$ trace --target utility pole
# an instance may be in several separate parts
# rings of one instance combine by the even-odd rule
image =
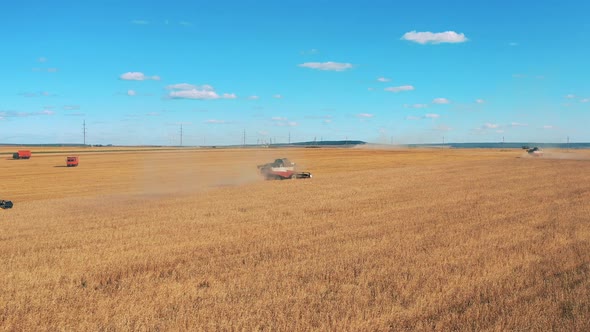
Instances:
[[[569,152],[569,136],[567,136],[567,152]]]
[[[443,146],[442,147],[444,148],[445,141],[445,137],[443,135],[442,140],[442,144]]]
[[[291,142],[291,134],[289,131],[288,139],[288,143],[290,146]]]
[[[83,120],[83,145],[86,146],[86,137],[87,131],[85,123],[85,120]]]
[[[183,128],[181,123],[180,125],[180,146],[184,145],[183,144]]]
[[[246,143],[246,132],[244,128],[243,133],[243,147],[245,147]]]

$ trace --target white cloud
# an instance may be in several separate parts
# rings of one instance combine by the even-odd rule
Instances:
[[[272,117],[271,120],[276,121],[287,121],[287,118],[285,117]]]
[[[481,99],[477,99],[474,101],[478,104],[482,104],[485,103],[485,100]]]
[[[438,125],[432,129],[436,130],[434,131],[450,131],[454,128],[452,128],[446,125],[440,124],[442,125]]]
[[[544,129],[550,130],[555,128],[554,126],[550,125],[544,125],[543,128]]]
[[[277,99],[281,99],[284,97],[280,94],[276,94],[272,97]]]
[[[219,99],[220,97],[215,91],[209,90],[204,90],[192,89],[190,90],[186,90],[172,91],[169,93],[169,97],[175,99]]]
[[[70,113],[66,113],[65,116],[85,116],[85,113],[77,112],[74,112]]]
[[[293,127],[298,126],[298,123],[294,121],[277,121],[273,124],[276,126],[283,127]]]
[[[515,122],[513,122],[509,125],[511,125],[511,127],[524,127],[528,126],[528,124]]]
[[[209,90],[213,90],[213,88],[212,87],[208,85],[204,85],[199,87],[191,84],[185,83],[179,83],[177,84],[168,85],[165,89],[172,90],[190,90],[194,89]]]
[[[387,82],[391,81],[391,79],[384,77],[381,77],[377,78],[377,81],[382,82]]]
[[[383,90],[393,92],[395,93],[403,91],[410,91],[416,89],[411,85],[403,85],[405,86],[388,87]]]
[[[580,100],[581,103],[585,103],[590,102],[590,98],[585,98]]]
[[[407,104],[404,104],[404,107],[407,108],[414,108],[418,109],[422,108],[426,108],[429,106],[426,104],[415,104],[411,105]]]
[[[224,120],[210,119],[211,120],[206,120],[205,123],[210,124],[227,124],[228,122]]]
[[[449,104],[450,102],[451,101],[446,98],[436,98],[431,101],[435,104]]]
[[[504,130],[500,129],[495,131],[497,132],[495,133],[504,133]]]
[[[137,94],[135,90],[128,90],[127,93],[128,96],[136,96],[136,94]]]
[[[248,99],[251,100],[258,100],[260,97],[256,95],[251,95],[253,96],[249,96]]]
[[[510,42],[509,45],[512,46],[518,46],[519,44],[515,42]]]
[[[303,55],[314,55],[319,53],[319,50],[315,49],[312,49],[308,50],[300,52]]]
[[[35,72],[42,72],[55,73],[59,71],[59,69],[57,68],[32,68],[32,71]]]
[[[207,84],[199,86],[186,83],[180,83],[167,86],[166,88],[171,91],[168,96],[174,99],[199,99],[203,100],[226,99],[235,99],[238,97],[233,93],[224,93],[220,95],[216,92],[212,86]]]
[[[327,71],[344,71],[353,68],[353,65],[349,63],[345,63],[333,62],[329,61],[330,62],[308,62],[298,65],[301,67]]]
[[[63,106],[63,109],[66,110],[79,110],[80,108],[80,106],[78,105],[67,105]]]
[[[137,81],[152,80],[158,80],[162,79],[158,76],[147,76],[144,74],[140,72],[129,72],[122,74],[119,78],[123,80],[133,80]]]
[[[38,62],[43,63],[47,62],[48,60],[48,59],[44,57],[40,57],[39,59],[38,57]]]
[[[364,113],[360,113],[356,115],[359,118],[373,118],[374,116],[374,114]]]
[[[259,134],[257,135],[266,136],[270,133],[268,131],[264,131],[263,130],[256,132]]]
[[[436,119],[440,118],[440,115],[439,114],[429,113],[424,115],[424,118],[432,119]]]
[[[512,77],[515,78],[524,78],[527,76],[524,74],[513,74]]]
[[[414,116],[406,116],[405,119],[408,120],[420,120],[420,117]]]
[[[567,99],[573,99],[577,97],[573,94],[569,94],[564,97]]]
[[[141,25],[145,25],[149,24],[149,22],[145,20],[132,20],[131,22],[132,24]]]
[[[184,21],[180,21],[182,22],[179,22],[179,24],[186,27],[191,26],[192,26],[192,23]]]
[[[333,120],[331,119],[326,119],[322,121],[324,122],[322,123],[328,124],[333,122]]]
[[[369,91],[373,91],[376,89],[372,87],[370,87],[366,89]]]
[[[26,112],[4,111],[0,111],[0,118],[4,119],[8,118],[21,117],[41,116],[50,116],[55,114],[55,112],[50,110],[41,110],[43,111],[35,112]]]
[[[460,43],[464,42],[468,40],[463,33],[459,34],[453,31],[449,31],[437,33],[427,32],[420,32],[412,31],[404,34],[401,39],[423,44],[432,43],[430,44],[451,43]]]
[[[157,112],[149,112],[145,114],[148,116],[157,116],[161,115]]]
[[[498,124],[489,123],[485,123],[483,126],[483,128],[488,129],[496,129],[500,127]]]

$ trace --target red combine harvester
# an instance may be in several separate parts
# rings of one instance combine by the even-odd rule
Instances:
[[[29,150],[19,150],[18,152],[14,153],[13,154],[13,159],[29,159],[31,156],[31,151]]]
[[[276,159],[273,163],[269,163],[257,166],[261,175],[267,180],[276,180],[295,179],[299,179],[312,178],[312,174],[309,172],[298,172],[295,168],[295,164],[286,158],[282,158],[280,159]]]
[[[78,166],[79,162],[79,158],[76,156],[69,156],[68,158],[67,156],[66,163],[67,167],[74,167]]]

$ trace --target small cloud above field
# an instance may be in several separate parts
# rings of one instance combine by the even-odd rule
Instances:
[[[51,110],[45,109],[44,110],[37,112],[29,112],[7,111],[0,111],[0,117],[4,119],[11,118],[23,118],[37,116],[50,116],[55,115],[55,112]]]
[[[211,85],[205,84],[200,86],[186,83],[181,83],[177,84],[173,84],[166,87],[168,90],[172,90],[168,95],[169,98],[174,99],[192,99],[205,100],[228,99],[235,99],[238,97],[233,93],[224,93],[219,95]]]
[[[149,24],[149,21],[145,20],[141,20],[137,19],[136,20],[132,20],[131,23],[137,25],[145,25]]]
[[[514,128],[515,127],[525,127],[529,125],[525,123],[523,123],[513,122],[509,125]]]
[[[371,118],[375,117],[374,116],[374,114],[364,113],[360,113],[356,115],[356,117],[364,119]]]
[[[403,104],[404,108],[413,108],[418,109],[422,108],[426,108],[429,106],[426,104]]]
[[[411,91],[415,89],[414,86],[410,85],[405,85],[401,86],[396,86],[384,88],[385,91],[396,93],[404,91]]]
[[[353,68],[353,65],[350,63],[346,63],[327,61],[329,62],[307,62],[299,65],[299,67],[309,68],[312,69],[326,71],[343,71],[348,70]]]
[[[228,124],[231,122],[224,120],[214,119],[211,119],[204,121],[204,123],[209,124]]]
[[[377,78],[377,81],[382,82],[389,82],[392,80],[389,78],[384,77],[381,77]]]
[[[474,101],[478,104],[482,104],[485,103],[485,100],[483,99],[477,99]]]
[[[405,119],[408,120],[420,120],[421,118],[417,116],[406,116]]]
[[[450,100],[446,98],[437,98],[433,99],[432,103],[435,104],[449,104],[450,102]]]
[[[442,131],[444,132],[453,130],[453,128],[449,126],[442,124],[441,124],[434,127],[433,130],[438,131]]]
[[[161,79],[158,75],[148,76],[146,75],[141,72],[127,72],[121,75],[118,77],[122,80],[141,81],[150,80],[154,80],[158,81]]]
[[[427,113],[429,114],[425,114],[423,117],[427,119],[436,119],[440,118],[440,115],[439,114],[431,113]]]
[[[422,44],[430,44],[453,43],[462,43],[468,40],[463,33],[458,33],[454,31],[448,31],[435,33],[427,31],[425,32],[418,32],[414,30],[406,33],[400,39]]]
[[[78,110],[80,109],[80,105],[65,105],[64,104],[63,109],[67,111],[72,110]]]
[[[541,128],[548,130],[551,130],[556,128],[552,125],[545,125]]]

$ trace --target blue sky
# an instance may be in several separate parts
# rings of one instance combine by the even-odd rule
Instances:
[[[0,14],[2,42],[0,93],[0,143],[82,143],[82,122],[87,122],[87,144],[134,144],[179,145],[181,123],[184,145],[240,144],[245,130],[247,143],[270,142],[355,139],[390,144],[453,142],[565,142],[568,136],[572,142],[590,142],[590,22],[588,1],[350,1],[72,1],[14,1],[3,5]]]

